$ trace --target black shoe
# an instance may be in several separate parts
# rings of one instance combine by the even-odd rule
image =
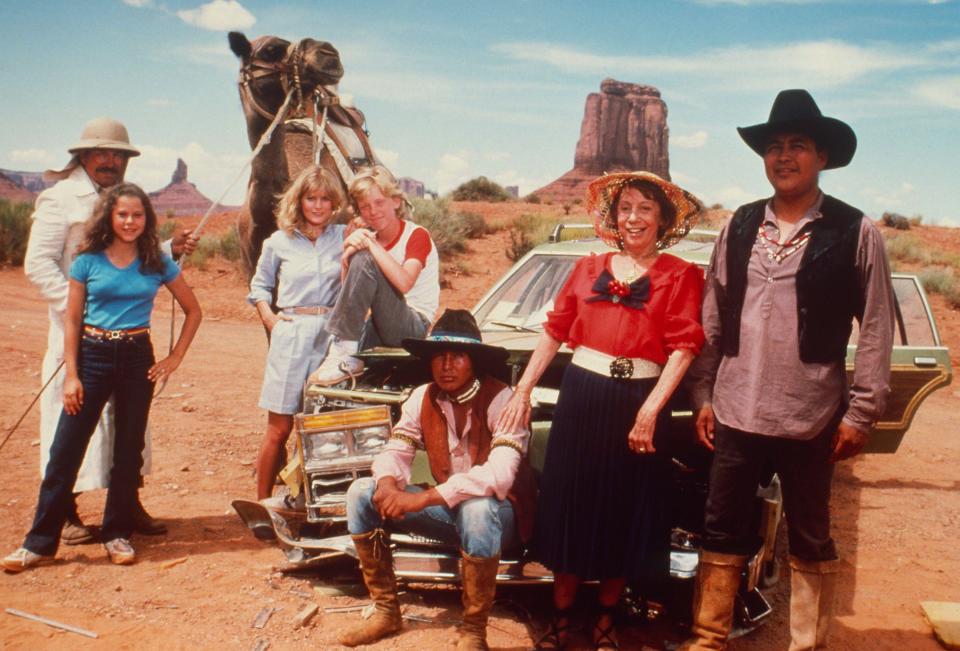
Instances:
[[[568,642],[569,634],[571,627],[571,617],[573,610],[572,606],[562,610],[555,609],[547,630],[536,642],[532,651],[544,651],[561,650],[565,649]]]
[[[154,518],[148,514],[141,503],[137,502],[134,508],[133,521],[133,532],[145,535],[163,535],[168,533],[168,528],[162,521]]]

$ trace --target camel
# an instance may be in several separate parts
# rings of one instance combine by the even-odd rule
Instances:
[[[311,164],[319,151],[319,163],[340,179],[344,190],[357,169],[377,162],[366,136],[363,116],[360,111],[340,105],[335,86],[344,74],[338,51],[329,43],[306,38],[295,44],[275,36],[262,36],[250,41],[240,32],[231,32],[228,37],[230,47],[241,63],[238,85],[250,146],[254,149],[284,103],[288,93],[292,93],[290,109],[286,118],[278,124],[269,141],[252,161],[246,199],[239,216],[238,229],[241,241],[242,262],[248,277],[252,276],[264,241],[276,229],[275,214],[277,198],[300,171]],[[323,123],[322,115],[327,116],[326,127],[321,135],[317,123]]]

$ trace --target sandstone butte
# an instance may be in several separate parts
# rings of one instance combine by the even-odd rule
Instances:
[[[652,172],[669,180],[667,109],[658,89],[652,86],[623,82],[608,78],[601,82],[599,93],[590,93],[587,97],[578,141],[576,146],[573,169],[533,193],[543,199],[559,202],[573,202],[584,199],[587,184],[604,172],[643,170]]]
[[[188,181],[188,169],[186,164],[182,159],[178,159],[176,167],[169,184],[162,189],[148,193],[157,214],[163,216],[183,216],[204,214],[211,207],[212,201],[202,194],[193,183]],[[216,212],[222,212],[236,210],[237,206],[218,206]]]

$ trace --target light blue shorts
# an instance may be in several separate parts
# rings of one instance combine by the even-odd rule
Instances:
[[[265,368],[263,384],[258,406],[274,413],[291,415],[299,412],[302,407],[303,387],[310,373],[318,367],[326,355],[330,337],[326,330],[327,315],[300,315],[292,314],[291,321],[279,320],[272,330]]]

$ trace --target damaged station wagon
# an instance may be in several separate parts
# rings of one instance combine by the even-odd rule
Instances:
[[[239,515],[258,538],[277,541],[292,568],[322,567],[355,552],[345,528],[345,493],[352,480],[369,475],[373,457],[386,443],[401,406],[416,386],[430,380],[425,369],[402,349],[374,349],[360,353],[367,367],[360,375],[336,387],[306,386],[303,412],[295,417],[296,455],[280,475],[291,489],[283,508],[267,508],[258,503],[240,500],[233,502]],[[486,343],[507,348],[510,377],[500,378],[515,385],[536,344],[547,312],[579,257],[610,250],[593,236],[592,225],[559,225],[547,244],[536,247],[515,264],[472,309]],[[942,345],[927,298],[916,275],[895,273],[891,276],[896,297],[896,328],[891,370],[892,391],[884,414],[871,435],[867,453],[895,453],[925,397],[952,381],[949,351]],[[669,577],[650,594],[634,595],[632,606],[648,618],[665,608],[681,621],[689,614],[693,580],[696,575],[711,453],[696,443],[692,409],[681,386],[668,404],[673,425],[670,446],[675,481],[672,544]],[[759,488],[752,508],[763,543],[744,570],[736,608],[738,627],[749,630],[771,613],[771,607],[758,588],[771,586],[778,579],[777,542],[781,530],[782,506],[778,479],[773,475]],[[395,532],[391,535],[396,575],[402,581],[458,583],[459,555],[455,541],[432,540]],[[573,353],[564,345],[532,394],[532,435],[528,457],[536,473],[542,469],[551,420],[563,372]],[[550,571],[527,557],[525,548],[503,551],[497,582],[527,584],[551,582]],[[713,249],[716,232],[694,230],[668,252],[706,268]],[[424,451],[418,451],[411,482],[433,483]],[[851,374],[857,335],[856,324],[847,349],[847,372]]]

